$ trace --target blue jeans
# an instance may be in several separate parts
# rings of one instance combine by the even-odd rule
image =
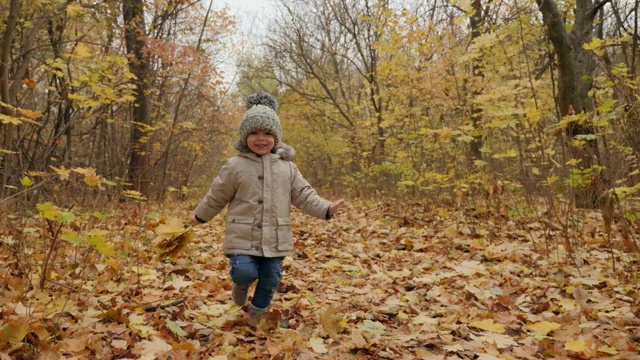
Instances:
[[[278,288],[282,277],[281,269],[283,257],[268,258],[264,257],[245,255],[232,255],[229,257],[230,267],[230,273],[232,280],[237,286],[248,287],[256,280],[258,281],[251,303],[255,307],[262,309],[266,309],[271,303],[275,292]]]

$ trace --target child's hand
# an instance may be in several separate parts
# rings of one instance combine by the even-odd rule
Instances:
[[[191,218],[190,220],[190,224],[189,224],[190,226],[199,225],[200,223],[197,219],[195,213],[193,213]]]
[[[335,214],[343,207],[344,203],[344,199],[339,199],[331,204],[330,207],[329,212],[332,217]]]

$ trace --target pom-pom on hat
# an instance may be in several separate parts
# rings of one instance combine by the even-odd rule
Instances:
[[[257,130],[264,130],[270,132],[275,138],[275,147],[280,142],[282,135],[282,130],[279,118],[276,113],[278,106],[277,100],[271,95],[265,92],[258,92],[247,97],[246,102],[247,110],[242,119],[239,128],[239,136],[238,145],[243,148],[247,148],[246,139],[250,133]]]

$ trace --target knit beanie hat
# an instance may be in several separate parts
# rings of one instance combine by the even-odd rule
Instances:
[[[239,128],[239,136],[238,145],[243,148],[247,147],[246,139],[251,132],[258,130],[264,130],[270,132],[275,138],[275,142],[274,147],[276,147],[281,140],[282,136],[282,130],[279,118],[276,113],[278,106],[276,99],[271,95],[265,92],[260,92],[250,95],[246,99],[246,105],[247,109],[241,121]]]

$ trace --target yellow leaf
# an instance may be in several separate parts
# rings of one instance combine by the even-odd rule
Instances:
[[[77,245],[81,245],[84,241],[84,238],[76,232],[69,229],[63,229],[62,231],[62,235],[59,237],[63,240],[68,241]]]
[[[179,124],[179,126],[184,128],[187,129],[194,129],[198,127],[192,122],[190,121],[186,121],[184,122]]]
[[[0,330],[0,343],[5,342],[12,342],[16,343],[22,341],[29,331],[29,325],[26,319],[19,319],[10,322],[2,327]]]
[[[94,168],[74,168],[73,171],[77,172],[84,175],[84,181],[87,185],[96,187],[100,187],[101,186],[101,182],[100,178],[96,173]]]
[[[138,191],[130,190],[125,190],[123,191],[122,192],[123,196],[138,200],[142,200],[143,201],[147,199]]]
[[[25,109],[18,109],[19,112],[23,115],[29,118],[34,119],[41,117],[42,115],[43,114],[38,111],[31,110]]]
[[[27,176],[26,176],[20,179],[20,181],[21,185],[24,187],[30,187],[34,185],[34,182]]]
[[[115,255],[114,245],[105,241],[104,235],[109,233],[107,231],[94,229],[87,233],[87,242],[97,250],[100,253],[105,256],[111,256]]]
[[[447,141],[451,139],[453,133],[451,129],[447,128],[442,128],[439,133],[439,134],[440,141]]]
[[[87,46],[83,44],[79,44],[75,49],[75,54],[82,58],[91,57],[94,55],[91,53],[91,49]]]
[[[458,230],[454,227],[449,227],[445,229],[444,228],[443,234],[449,237],[452,237],[458,234]]]
[[[186,228],[180,233],[167,233],[159,235],[157,237],[154,241],[158,256],[159,259],[174,258],[193,240],[194,236],[190,228]]]
[[[66,8],[67,14],[71,17],[75,17],[84,13],[85,11],[82,5],[78,4],[68,4]]]
[[[531,323],[526,325],[525,328],[545,336],[549,333],[560,328],[561,326],[562,325],[554,322],[543,321],[541,322]]]
[[[57,168],[53,166],[50,166],[50,167],[56,174],[60,176],[60,178],[64,180],[68,180],[71,170],[67,169],[63,166],[61,168]]]
[[[47,203],[42,203],[36,204],[36,208],[38,209],[40,217],[50,220],[56,220],[57,216],[61,213],[60,212],[59,208],[52,203],[50,202],[45,202]]]
[[[598,347],[598,352],[606,353],[607,354],[614,355],[618,354],[618,352],[615,348],[611,347],[600,347],[599,349]]]
[[[550,186],[558,180],[560,178],[557,176],[551,176],[546,179],[547,184]]]
[[[473,322],[468,325],[479,329],[493,332],[498,333],[504,333],[506,330],[503,325],[494,323],[495,322],[491,319],[485,319],[487,320],[477,321]]]
[[[565,343],[564,349],[567,350],[580,353],[580,352],[584,352],[586,349],[586,343],[582,340],[570,340]]]
[[[483,167],[489,165],[489,163],[485,161],[481,160],[474,160],[474,165],[477,167]]]
[[[177,218],[171,218],[164,224],[159,225],[156,229],[156,235],[165,235],[170,236],[183,233],[185,231],[184,222]]]
[[[104,264],[109,266],[116,270],[120,270],[120,266],[119,262],[115,259],[112,258],[105,261]]]
[[[4,124],[8,124],[19,125],[22,123],[22,120],[19,118],[14,117],[9,115],[1,114],[0,115],[0,122]]]

